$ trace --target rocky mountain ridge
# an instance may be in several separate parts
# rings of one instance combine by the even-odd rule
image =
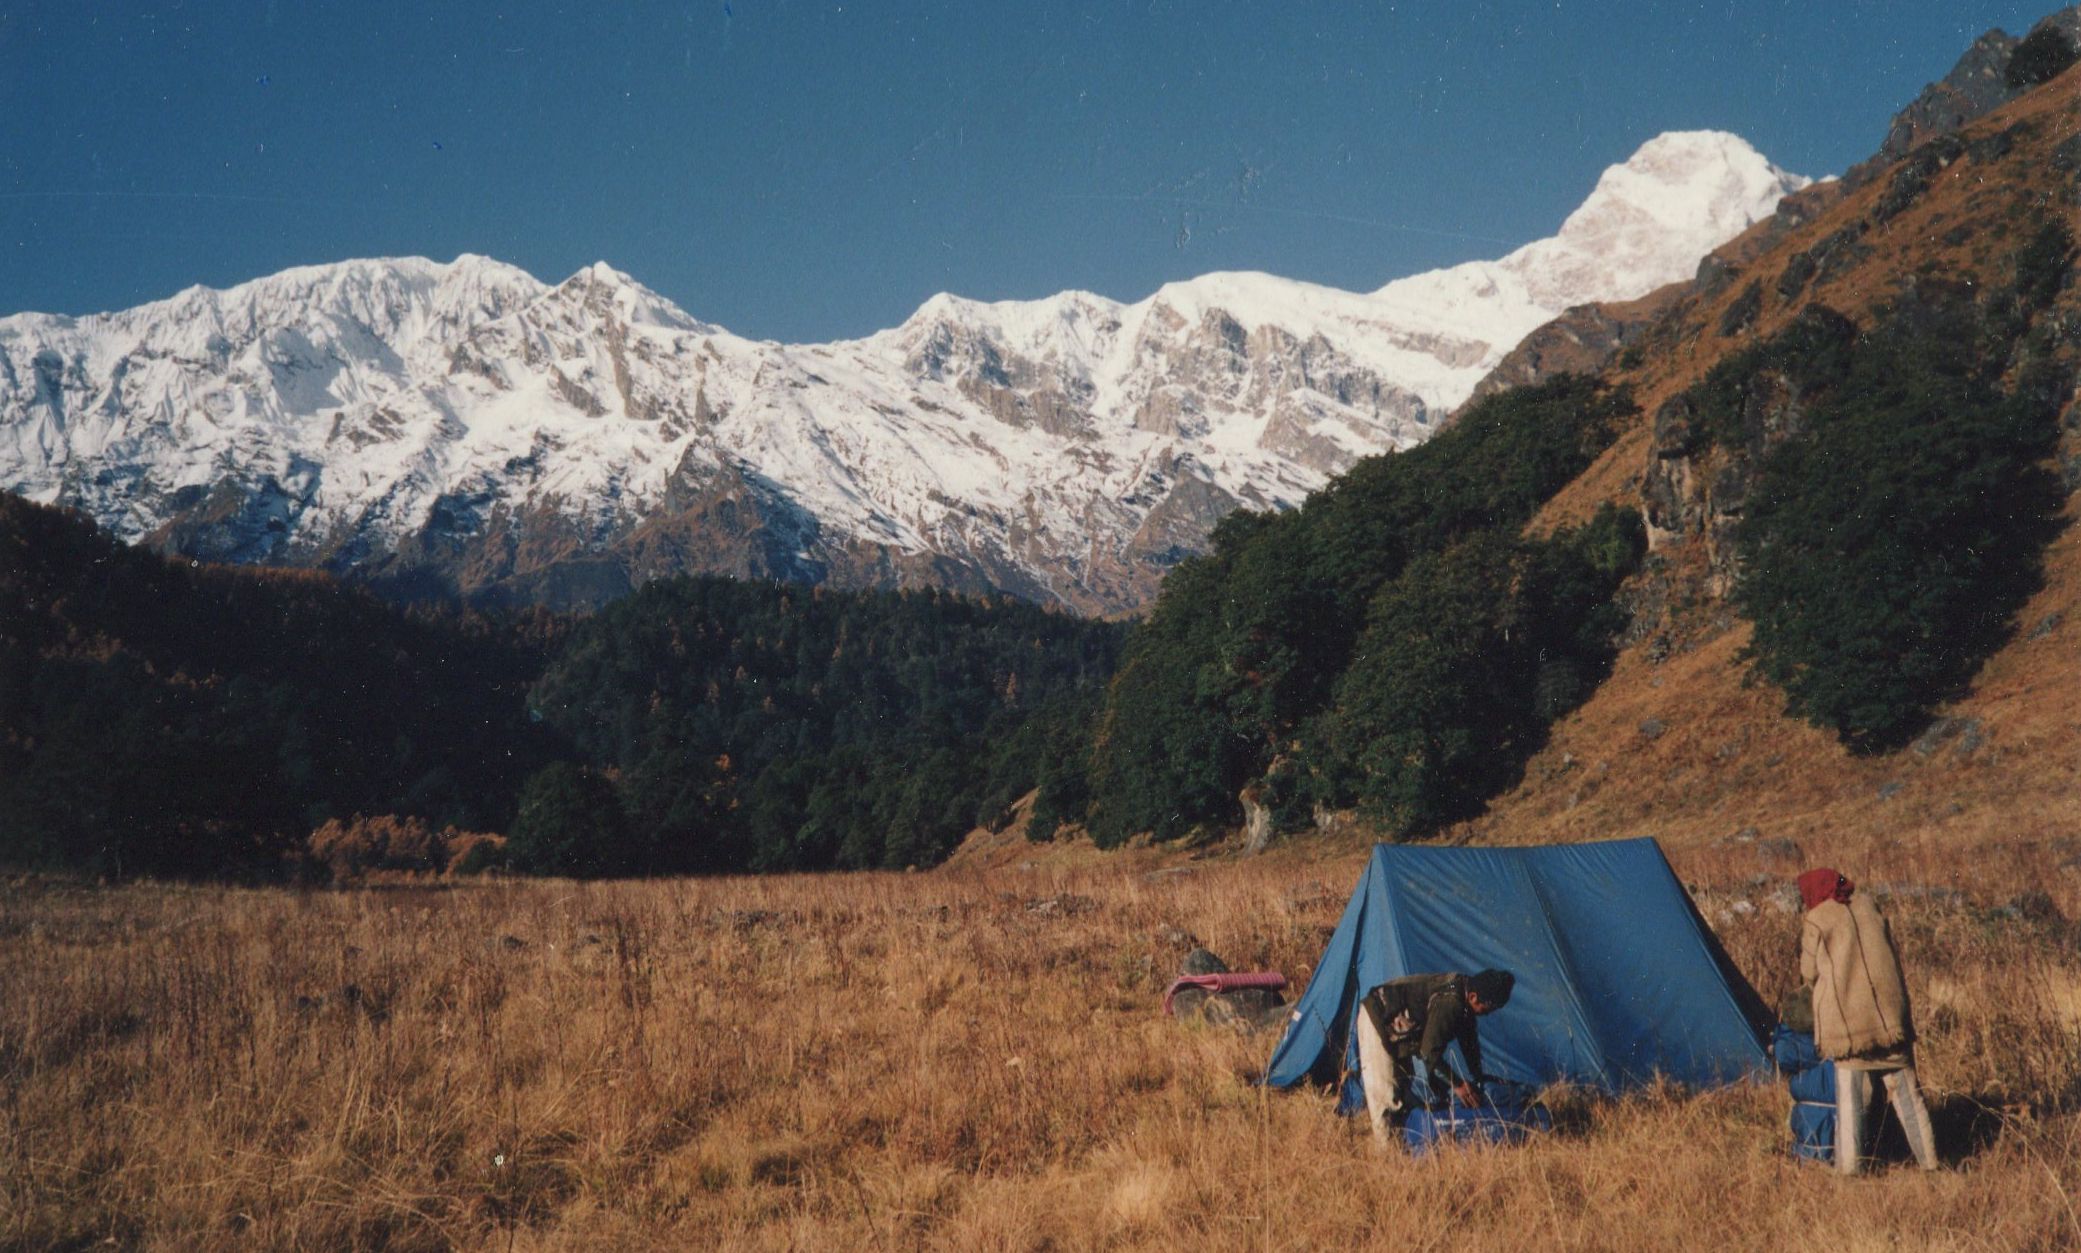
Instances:
[[[203,559],[330,568],[409,594],[459,594],[482,603],[599,604],[654,576],[691,570],[859,586],[932,585],[1005,592],[1090,613],[1132,612],[1230,509],[1290,507],[1361,457],[1424,440],[1525,334],[1573,304],[1635,298],[1691,272],[1701,256],[1803,186],[1732,135],[1693,131],[1660,136],[1610,171],[1556,235],[1492,262],[1473,262],[1356,294],[1250,272],[1202,275],[1128,305],[1084,292],[995,304],[936,295],[900,326],[859,340],[802,346],[748,340],[699,320],[603,263],[552,286],[491,258],[365,260],[299,268],[223,291],[196,288],[132,310],[78,318],[23,313],[0,320],[0,488],[80,508],[123,537]]]

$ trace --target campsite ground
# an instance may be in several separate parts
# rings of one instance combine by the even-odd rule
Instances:
[[[1269,1094],[1253,1084],[1274,1041],[1161,1018],[1157,1001],[1191,937],[1242,967],[1306,976],[1357,877],[1359,850],[1317,845],[1167,864],[1146,851],[1097,860],[1060,845],[937,873],[607,884],[501,882],[323,892],[13,882],[0,896],[0,1245],[601,1247],[1345,1247],[1387,1238],[1412,1249],[1488,1238],[1585,1248],[1673,1247],[1703,1238],[1740,1247],[2073,1247],[2081,1238],[2073,1197],[2081,1185],[2081,966],[2072,925],[2081,896],[2042,844],[1988,850],[1954,891],[1961,858],[1874,850],[1864,877],[1895,888],[1889,901],[1926,1032],[1922,1066],[1954,1168],[1932,1178],[1899,1167],[1851,1184],[1786,1159],[1782,1090],[1764,1085],[1703,1095],[1665,1089],[1614,1102],[1555,1094],[1561,1130],[1526,1149],[1384,1159],[1324,1093]],[[1785,986],[1796,934],[1771,845],[1735,843],[1670,850],[1705,914],[1767,997]]]

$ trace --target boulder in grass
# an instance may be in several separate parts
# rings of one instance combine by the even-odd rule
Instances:
[[[1248,1032],[1284,1025],[1287,1010],[1283,995],[1284,977],[1275,972],[1233,973],[1222,959],[1205,948],[1195,948],[1183,959],[1180,975],[1165,993],[1165,1010],[1173,1016]]]

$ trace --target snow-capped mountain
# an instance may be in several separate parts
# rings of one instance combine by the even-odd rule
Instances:
[[[1231,508],[1290,507],[1361,456],[1422,441],[1520,337],[1574,303],[1632,298],[1692,272],[1699,258],[1803,185],[1730,134],[1664,134],[1609,171],[1557,234],[1498,259],[1415,276],[1362,295],[1253,273],[1207,274],[1128,305],[1083,292],[994,305],[936,295],[900,326],[857,341],[801,345],[749,341],[697,319],[603,263],[551,287],[490,258],[366,260],[299,268],[222,291],[197,288],[128,311],[79,318],[24,313],[0,320],[0,488],[80,507],[124,537],[211,559],[318,566],[491,600],[596,603],[658,574],[692,570],[870,585],[988,587],[1093,612],[1133,609]]]

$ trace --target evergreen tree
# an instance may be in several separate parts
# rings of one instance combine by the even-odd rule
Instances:
[[[1047,751],[1081,759],[1098,693],[1113,669],[1123,628],[1046,612],[1034,606],[929,592],[840,592],[697,578],[657,581],[579,626],[532,691],[534,707],[593,765],[618,772],[643,870],[894,868],[937,861],[975,824],[996,821],[1040,779]],[[1038,729],[1044,716],[1058,720],[1052,735]]]
[[[1522,731],[1522,712],[1510,698],[1512,662],[1507,637],[1513,618],[1510,591],[1517,552],[1508,538],[1494,532],[1478,535],[1442,553],[1421,555],[1375,598],[1359,652],[1338,687],[1333,742],[1351,769],[1359,808],[1397,835],[1430,829],[1466,812],[1485,790],[1486,763],[1501,759]]]
[[[630,844],[617,790],[607,778],[568,761],[558,761],[532,776],[521,790],[518,811],[505,851],[512,867],[525,873],[579,877],[601,877],[626,873],[631,869]]]
[[[1140,831],[1154,831],[1159,838],[1176,838],[1201,821],[1227,821],[1234,809],[1239,765],[1255,745],[1229,728],[1220,708],[1221,676],[1208,676],[1204,660],[1214,654],[1219,622],[1218,600],[1226,574],[1217,556],[1184,562],[1167,576],[1155,616],[1136,630],[1112,685],[1095,736],[1092,759],[1090,830],[1101,847],[1111,847]]]
[[[547,745],[525,719],[521,688],[541,654],[500,625],[457,615],[407,615],[321,575],[197,566],[120,544],[79,515],[0,494],[0,861],[123,875],[272,875],[319,823],[354,813],[394,814],[478,829],[506,824],[520,780],[546,759]]]
[[[1514,779],[1523,762],[1543,742],[1546,726],[1581,702],[1609,670],[1623,617],[1611,604],[1611,595],[1644,554],[1646,536],[1637,516],[1606,507],[1589,526],[1542,541],[1519,540],[1500,531],[1483,531],[1442,552],[1420,556],[1375,597],[1354,661],[1337,684],[1334,705],[1313,727],[1317,798],[1336,804],[1353,803],[1395,835],[1419,834],[1478,811],[1484,800]]]

